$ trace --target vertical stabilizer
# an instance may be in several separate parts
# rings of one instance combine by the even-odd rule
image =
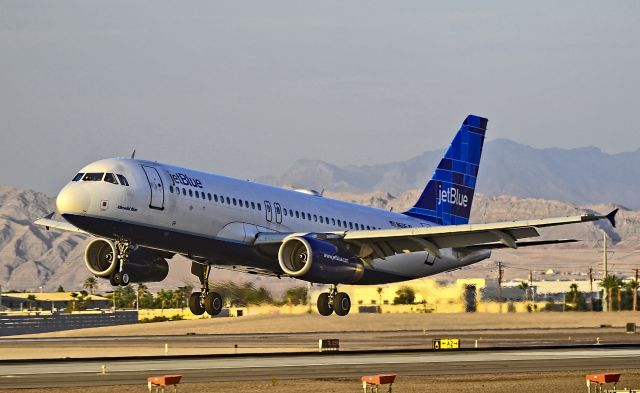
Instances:
[[[426,220],[441,225],[447,225],[468,224],[485,135],[488,120],[474,115],[469,115],[454,138],[444,157],[440,162],[431,179],[416,203],[411,209],[403,214]]]

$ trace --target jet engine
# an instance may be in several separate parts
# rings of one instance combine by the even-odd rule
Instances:
[[[165,258],[171,258],[173,255],[141,247],[137,247],[130,252],[124,266],[124,270],[129,276],[129,281],[138,283],[145,282],[158,282],[164,280],[168,274],[169,268],[168,264]],[[84,260],[85,264],[89,271],[97,277],[108,278],[118,269],[118,262],[116,256],[116,247],[112,241],[105,239],[96,239],[89,243],[85,250]]]
[[[280,247],[278,254],[279,264],[282,270],[288,275],[316,283],[334,284],[339,283],[353,283],[358,281],[364,273],[364,267],[357,257],[329,242],[309,235],[302,236],[292,236],[285,239]]]

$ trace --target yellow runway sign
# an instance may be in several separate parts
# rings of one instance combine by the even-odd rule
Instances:
[[[456,338],[448,338],[444,339],[433,339],[432,342],[432,349],[437,350],[442,350],[459,349],[460,347],[460,339]]]

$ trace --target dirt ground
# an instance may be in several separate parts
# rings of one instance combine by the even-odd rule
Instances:
[[[508,313],[500,314],[478,313],[441,314],[354,314],[343,317],[324,317],[314,314],[290,315],[261,315],[236,318],[220,318],[177,321],[95,328],[56,332],[14,337],[75,337],[110,336],[184,335],[190,333],[202,334],[275,333],[308,332],[379,331],[403,330],[509,329],[597,327],[608,325],[616,327],[624,327],[627,322],[634,322],[640,325],[640,312],[626,311],[622,312],[600,313],[589,312],[577,313]]]
[[[393,392],[413,393],[436,391],[440,393],[454,392],[459,393],[496,392],[545,392],[582,393],[586,392],[585,374],[599,370],[590,370],[579,372],[553,372],[525,374],[521,373],[456,375],[428,376],[398,376],[393,386]],[[198,393],[213,392],[222,393],[261,392],[295,393],[302,392],[324,393],[347,392],[363,392],[362,385],[358,379],[343,379],[331,380],[327,379],[279,380],[223,382],[190,384],[180,384],[178,391]],[[138,385],[128,385],[97,387],[59,388],[46,388],[47,393],[128,393],[148,391],[145,383]],[[640,370],[617,370],[623,374],[617,388],[640,388]],[[21,393],[41,393],[42,389],[17,389]],[[11,392],[0,387],[0,393]]]

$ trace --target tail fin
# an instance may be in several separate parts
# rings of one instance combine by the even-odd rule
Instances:
[[[444,157],[441,161],[416,204],[404,214],[415,217],[442,225],[468,224],[472,204],[486,129],[488,120],[474,115],[468,115],[452,142]]]

